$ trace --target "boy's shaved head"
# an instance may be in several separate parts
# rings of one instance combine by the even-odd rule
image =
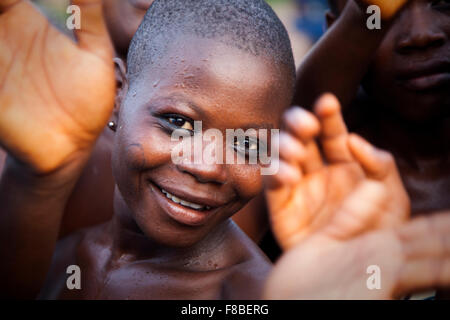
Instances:
[[[268,4],[263,0],[156,0],[145,15],[144,19],[133,38],[130,47],[127,60],[128,66],[128,77],[130,81],[149,63],[154,63],[158,58],[163,56],[170,43],[179,36],[193,35],[202,38],[213,39],[257,56],[263,56],[286,65],[295,78],[295,66],[290,41],[286,29]]]

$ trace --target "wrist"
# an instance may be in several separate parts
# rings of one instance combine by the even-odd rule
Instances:
[[[354,1],[349,1],[343,11],[340,18],[338,19],[336,24],[340,24],[342,29],[345,34],[346,38],[360,44],[358,47],[363,46],[371,50],[376,50],[384,38],[384,37],[391,26],[391,21],[381,20],[381,29],[371,29],[367,26],[367,22],[370,16],[365,10]]]
[[[4,168],[2,175],[13,176],[15,180],[20,181],[23,188],[38,192],[42,194],[47,193],[51,193],[65,189],[72,189],[81,174],[82,171],[89,158],[89,153],[84,153],[55,167],[48,171],[42,171],[35,168],[24,163],[10,155],[7,156]]]

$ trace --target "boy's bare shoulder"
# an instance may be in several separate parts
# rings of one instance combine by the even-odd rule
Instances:
[[[92,248],[88,248],[88,243],[95,246],[103,246],[106,239],[102,239],[103,229],[103,225],[87,228],[73,233],[59,240],[56,245],[53,256],[52,261],[44,286],[39,294],[39,298],[44,299],[59,299],[72,298],[65,295],[67,287],[66,282],[71,273],[67,270],[71,266],[78,266],[84,274],[86,262],[90,265],[88,257],[93,255],[91,254]]]
[[[83,232],[77,232],[58,241],[55,248],[50,268],[47,274],[47,277],[44,285],[38,297],[40,299],[57,299],[59,294],[64,288],[66,281],[64,281],[64,274],[66,274],[67,268],[72,265],[76,264],[76,249],[78,245],[83,237]]]

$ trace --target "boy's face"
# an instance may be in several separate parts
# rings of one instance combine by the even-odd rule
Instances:
[[[220,130],[225,138],[225,129],[278,128],[281,112],[289,105],[292,95],[292,83],[285,67],[222,44],[217,41],[188,37],[171,40],[172,45],[161,59],[148,66],[132,81],[120,108],[113,159],[113,171],[121,195],[141,230],[154,241],[171,246],[189,246],[201,240],[218,225],[240,209],[263,188],[259,165],[242,164],[220,164],[194,163],[192,158],[181,164],[175,164],[171,157],[172,150],[179,142],[171,140],[171,133],[178,128],[192,130],[194,121],[202,121],[203,131],[213,128]],[[224,142],[224,148],[230,148],[238,157],[245,157],[245,150],[236,146],[227,146]],[[176,203],[182,200],[190,204]]]
[[[116,50],[119,55],[125,57],[132,38],[140,24],[147,10],[154,1],[155,0],[103,0],[103,8],[107,26]]]
[[[365,80],[365,86],[370,95],[381,105],[395,111],[397,115],[408,122],[417,123],[427,122],[450,115],[450,2],[446,0],[412,0],[399,16],[376,53],[375,59]]]

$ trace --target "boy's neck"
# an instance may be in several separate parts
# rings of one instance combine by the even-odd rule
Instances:
[[[378,128],[379,132],[375,134],[380,136],[377,140],[382,148],[386,148],[397,157],[415,167],[426,170],[432,167],[440,167],[442,170],[442,165],[449,162],[450,146],[450,118],[445,118],[426,124],[415,124],[407,123],[393,116],[388,116],[384,113],[378,116]]]
[[[114,199],[114,215],[110,224],[109,232],[112,238],[112,260],[129,261],[145,260],[156,263],[160,266],[193,271],[207,271],[230,266],[239,262],[242,258],[239,253],[235,253],[231,262],[227,253],[231,253],[233,239],[230,235],[237,228],[233,222],[228,219],[222,223],[202,240],[192,246],[178,248],[161,245],[144,234],[140,229],[133,218],[129,209],[120,197],[116,188]]]

